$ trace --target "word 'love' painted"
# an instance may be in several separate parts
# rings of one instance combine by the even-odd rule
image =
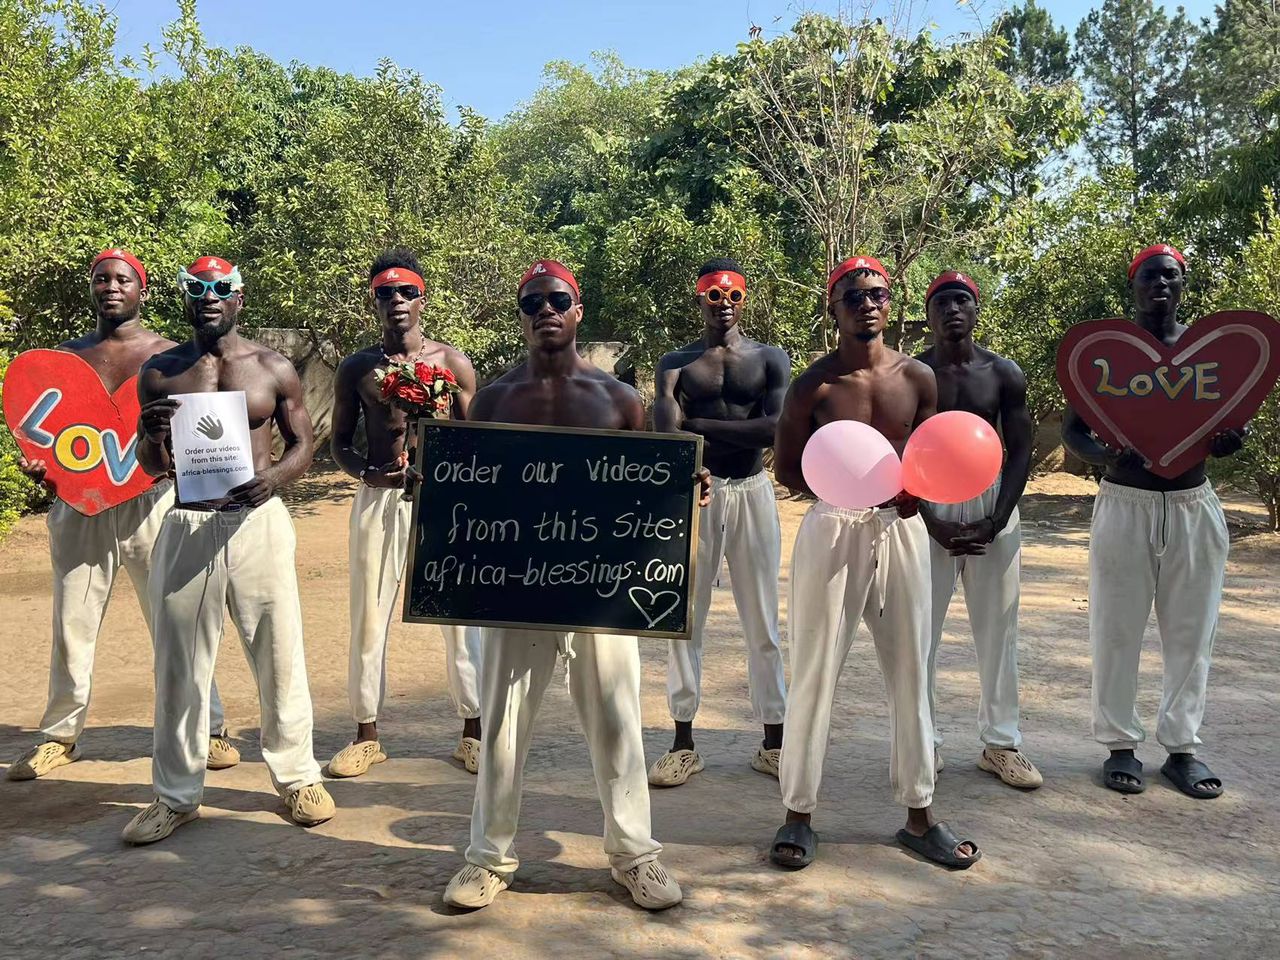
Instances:
[[[20,429],[30,442],[40,447],[51,449],[53,459],[65,469],[78,473],[91,471],[104,462],[110,482],[119,487],[128,482],[137,468],[136,449],[137,435],[131,436],[124,445],[114,429],[101,430],[88,424],[74,424],[64,427],[55,434],[44,429],[44,425],[64,396],[60,388],[50,388],[41,393],[26,415],[20,420]]]
[[[1196,400],[1219,400],[1222,394],[1212,388],[1220,380],[1216,372],[1219,366],[1218,362],[1204,362],[1178,367],[1179,376],[1172,381],[1168,378],[1169,368],[1166,364],[1156,367],[1152,374],[1142,373],[1134,374],[1128,381],[1117,386],[1111,382],[1111,369],[1108,359],[1098,358],[1092,362],[1101,372],[1094,392],[1100,396],[1123,397],[1131,396],[1146,397],[1158,389],[1171,399],[1176,399],[1190,384],[1194,384],[1192,396]]]

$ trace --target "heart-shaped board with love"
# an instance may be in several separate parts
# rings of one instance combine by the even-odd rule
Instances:
[[[48,464],[47,481],[59,498],[80,513],[90,517],[132,499],[150,488],[156,481],[141,468],[136,459],[136,429],[140,408],[137,396],[137,376],[128,379],[110,394],[95,370],[77,355],[59,350],[37,349],[18,354],[8,366],[3,385],[3,409],[5,420],[25,458],[43,460]]]
[[[1131,447],[1148,459],[1150,472],[1166,478],[1177,477],[1208,457],[1213,436],[1223,431],[1241,428],[1252,418],[1280,377],[1280,321],[1260,312],[1224,311],[1199,319],[1170,347],[1137,325],[1121,318],[1080,323],[1068,330],[1057,352],[1057,379],[1071,405],[1101,440],[1116,448]]]

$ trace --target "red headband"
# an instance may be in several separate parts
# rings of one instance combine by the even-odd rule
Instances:
[[[103,251],[95,257],[90,268],[91,275],[100,262],[107,259],[118,259],[132,267],[138,275],[142,288],[146,288],[147,282],[147,274],[141,262],[130,252],[122,248],[112,248]]]
[[[1184,256],[1180,251],[1168,244],[1157,244],[1148,247],[1139,252],[1133,259],[1128,270],[1128,279],[1133,279],[1140,265],[1146,260],[1156,256],[1165,255],[1173,257],[1178,263],[1185,274],[1186,266]]]
[[[235,270],[234,266],[227,261],[215,256],[205,256],[199,258],[187,267],[186,271],[191,274],[208,271],[216,271],[228,276]]]
[[[726,290],[736,287],[746,291],[746,279],[739,273],[729,270],[707,273],[697,281],[696,294],[701,295],[705,293],[714,286],[718,286]]]
[[[418,289],[425,292],[425,285],[421,276],[414,272],[403,267],[391,267],[376,275],[370,282],[371,289],[390,284],[411,284],[416,285]]]
[[[950,271],[940,274],[928,287],[925,298],[926,305],[930,298],[943,287],[948,285],[957,284],[968,290],[972,295],[976,303],[979,299],[979,289],[975,281],[965,274],[955,271]]]
[[[877,258],[866,256],[860,256],[847,259],[835,267],[828,279],[827,290],[828,298],[839,280],[850,272],[861,269],[871,270],[884,278],[887,283],[891,283],[888,273]]]
[[[543,259],[534,262],[521,278],[518,285],[517,294],[532,280],[540,276],[550,276],[560,279],[569,285],[580,300],[581,296],[577,282],[572,272],[561,263],[555,260]]]

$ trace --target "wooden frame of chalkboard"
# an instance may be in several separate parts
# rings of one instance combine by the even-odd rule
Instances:
[[[408,560],[406,565],[402,618],[404,622],[471,626],[596,634],[618,634],[671,639],[688,639],[692,626],[697,564],[699,524],[701,509],[698,505],[698,483],[693,475],[701,468],[703,437],[684,433],[665,433],[487,422],[474,422],[420,418],[414,428],[415,446],[415,467],[424,479],[418,485],[413,505]],[[549,434],[619,438],[664,442],[693,446],[693,465],[689,475],[689,509],[687,518],[688,542],[686,572],[684,579],[685,601],[682,629],[642,629],[614,624],[572,623],[433,616],[414,613],[414,592],[421,532],[419,524],[422,505],[432,482],[423,464],[428,446],[427,431],[438,429],[450,430],[504,431],[525,434]],[[653,621],[655,625],[680,606],[678,599],[676,605]],[[641,609],[642,618],[649,620],[648,613]],[[645,590],[656,601],[658,594]],[[632,598],[633,604],[640,608],[640,602]]]

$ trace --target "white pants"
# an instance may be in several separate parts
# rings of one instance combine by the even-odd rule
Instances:
[[[797,534],[792,558],[789,633],[791,672],[780,773],[783,800],[788,810],[809,814],[816,808],[836,686],[861,619],[871,633],[887,693],[890,717],[890,779],[896,802],[912,808],[928,807],[932,800],[934,777],[926,663],[929,645],[930,606],[928,537],[921,517],[900,520],[895,509],[849,510],[819,502],[807,511]]]
[[[1110,749],[1129,749],[1146,739],[1136,708],[1138,673],[1143,634],[1154,602],[1161,639],[1163,666],[1163,693],[1157,720],[1157,741],[1170,752],[1194,753],[1205,708],[1207,682],[1230,540],[1221,504],[1208,481],[1192,490],[1163,493],[1143,490],[1103,481],[1095,502],[1091,532],[1089,600],[1091,646],[1093,657],[1093,735]]]
[[[650,804],[642,737],[640,702],[640,663],[637,638],[630,636],[570,634],[528,630],[484,628],[482,632],[482,724],[484,729],[467,861],[509,878],[519,865],[514,849],[520,806],[523,770],[538,710],[560,653],[566,657],[567,684],[588,746],[604,817],[604,848],[613,867],[623,871],[656,857],[662,848],[651,836]]]
[[[785,681],[778,626],[778,587],[781,552],[780,528],[771,479],[765,471],[741,480],[714,479],[710,502],[700,517],[692,627],[689,640],[669,640],[668,681],[668,704],[674,721],[692,722],[700,706],[703,636],[714,589],[723,561],[728,560],[733,595],[747,648],[749,687],[754,719],[759,724],[782,724],[785,713]]]
[[[936,660],[941,642],[944,623],[957,581],[961,581],[977,658],[980,692],[978,711],[978,735],[985,747],[1014,748],[1020,746],[1017,654],[1021,535],[1019,513],[1016,506],[1009,520],[981,556],[952,557],[946,549],[930,538],[932,589],[932,634],[928,665],[928,687],[935,746],[943,742],[937,721],[936,694]],[[965,503],[930,505],[936,517],[952,522],[972,523],[991,516],[1000,490],[1000,480],[980,496]]]
[[[224,611],[230,611],[259,691],[262,753],[276,789],[283,794],[322,779],[312,751],[312,711],[303,648],[302,624],[295,567],[295,532],[287,510],[276,497],[261,507],[239,511],[207,512],[174,507],[166,516],[154,549],[149,588],[154,624],[156,691],[153,762],[153,782],[158,798],[175,811],[193,811],[201,802],[208,749],[208,705],[214,663],[223,632]]]
[[[412,503],[402,499],[400,489],[377,489],[361,484],[353,500],[349,533],[350,603],[351,632],[348,691],[353,717],[357,723],[371,723],[377,720],[385,698],[388,635],[406,565],[412,518]],[[480,655],[479,629],[452,625],[441,625],[446,655],[446,673],[449,692],[459,717],[468,719],[480,716],[477,667]]]
[[[122,567],[131,579],[148,631],[153,627],[147,591],[152,549],[164,517],[174,501],[173,484],[166,479],[131,500],[92,516],[84,516],[59,499],[55,501],[47,517],[53,578],[53,633],[47,706],[39,728],[46,739],[73,744],[84,730],[91,694],[96,643],[116,579]],[[223,707],[214,683],[209,700],[209,727],[217,735],[224,731]]]

